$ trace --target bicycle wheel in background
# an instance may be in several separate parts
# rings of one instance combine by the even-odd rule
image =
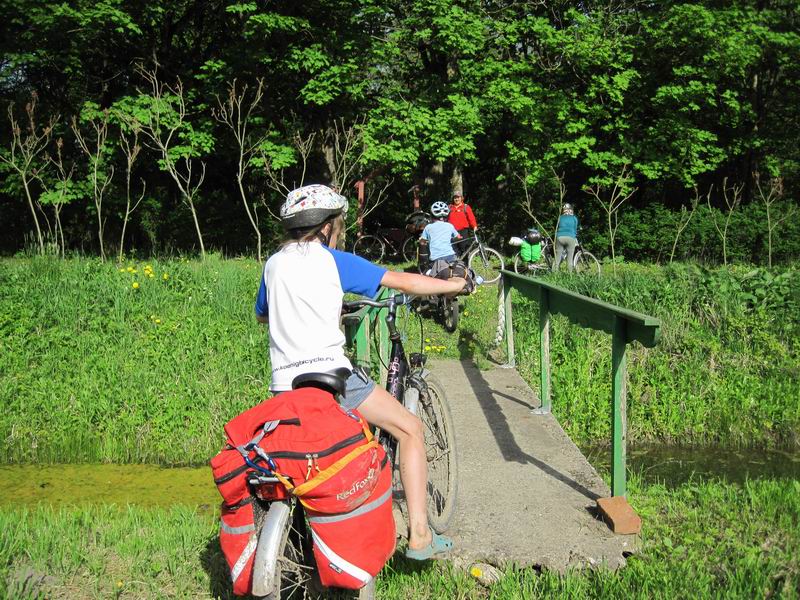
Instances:
[[[526,269],[525,269],[523,261],[519,252],[515,254],[513,261],[513,267],[515,272],[519,274],[525,274]]]
[[[447,331],[451,333],[456,331],[458,325],[459,315],[459,303],[457,297],[452,298],[442,297],[444,320],[444,326]]]
[[[499,280],[504,265],[502,256],[495,250],[488,247],[484,246],[484,256],[481,255],[480,248],[476,248],[469,254],[468,261],[468,266],[478,275],[482,277],[485,283],[493,283]]]
[[[418,238],[412,236],[405,240],[402,247],[402,255],[405,260],[411,262],[418,262]]]
[[[372,262],[378,262],[383,258],[385,251],[384,243],[378,238],[372,235],[365,235],[356,240],[353,246],[353,253],[358,255]]]
[[[431,527],[438,533],[446,531],[455,512],[458,483],[457,454],[453,421],[443,386],[429,373],[425,378],[427,390],[421,390],[417,413],[423,424],[428,470],[427,500],[428,504],[428,519]]]
[[[585,251],[581,251],[576,253],[574,261],[574,265],[576,272],[600,275],[601,273],[601,267],[600,263],[596,257],[590,253]]]

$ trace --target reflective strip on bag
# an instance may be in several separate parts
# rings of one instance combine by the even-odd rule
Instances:
[[[221,531],[227,534],[234,535],[238,535],[255,531],[255,524],[250,524],[246,525],[237,527],[232,527],[227,525],[224,520],[220,520],[220,527]]]
[[[249,560],[257,548],[258,537],[254,534],[249,537],[248,543],[240,556],[234,565],[231,570],[231,579],[234,584],[241,574]]]
[[[309,517],[308,520],[311,523],[320,524],[333,523],[342,521],[357,517],[367,513],[379,507],[392,497],[392,489],[390,486],[386,492],[376,499],[357,508],[350,512],[330,516],[318,517]]]
[[[312,530],[312,534],[314,543],[325,557],[329,560],[331,564],[343,572],[360,581],[366,585],[373,577],[367,572],[346,560],[337,554],[323,542],[316,532]]]

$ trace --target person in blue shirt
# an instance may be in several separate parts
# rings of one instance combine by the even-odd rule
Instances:
[[[556,272],[559,268],[564,250],[567,252],[567,265],[570,272],[574,269],[573,263],[575,251],[577,244],[577,233],[579,226],[578,220],[574,213],[573,206],[569,203],[564,203],[562,210],[562,214],[559,218],[557,224],[555,250],[554,255],[555,259],[553,263],[552,271]]]
[[[451,223],[446,220],[450,212],[449,206],[444,202],[439,201],[432,204],[431,213],[436,220],[426,226],[421,235],[421,239],[426,240],[429,245],[429,259],[432,264],[437,260],[443,260],[450,263],[456,259],[456,254],[452,244],[453,239],[459,239],[462,237]]]

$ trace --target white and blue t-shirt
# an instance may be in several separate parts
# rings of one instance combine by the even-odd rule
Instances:
[[[298,375],[309,372],[322,372],[341,367],[353,368],[344,354],[345,337],[339,325],[343,295],[348,292],[370,297],[376,294],[386,270],[356,255],[331,249],[318,242],[289,243],[266,261],[255,307],[256,314],[268,317],[272,378],[270,390],[276,392],[290,390],[292,381]]]

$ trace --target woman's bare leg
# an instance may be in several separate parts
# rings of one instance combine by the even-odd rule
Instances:
[[[419,418],[410,412],[384,389],[377,386],[358,409],[366,420],[391,434],[400,443],[400,475],[404,490],[409,517],[409,549],[420,549],[430,544],[432,535],[428,525],[426,504],[427,484],[427,460],[424,445],[424,437],[422,424]]]

